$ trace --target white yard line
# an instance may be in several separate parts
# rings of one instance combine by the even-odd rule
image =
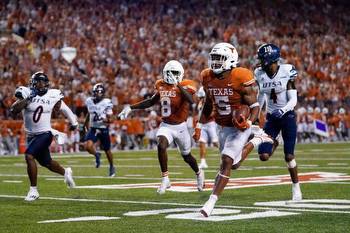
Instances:
[[[136,201],[118,200],[114,200],[82,199],[73,198],[57,197],[42,197],[41,195],[40,200],[52,200],[63,201],[82,202],[86,202],[109,203],[132,204],[154,205],[158,205],[181,206],[185,206],[189,207],[190,206],[201,207],[203,204],[187,203],[161,202],[156,202]],[[326,213],[333,213],[346,214],[350,214],[350,211],[346,211],[324,210],[313,209],[291,208],[268,207],[239,206],[235,206],[217,205],[216,208],[222,208],[243,209],[247,209],[268,210],[272,210],[295,211],[305,212]],[[0,195],[0,198],[25,199],[25,196],[11,195]]]

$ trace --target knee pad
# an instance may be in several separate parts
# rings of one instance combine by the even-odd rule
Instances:
[[[292,161],[287,162],[287,167],[290,168],[295,168],[297,165],[295,159],[290,160]]]
[[[269,158],[270,157],[269,154],[263,153],[265,154],[260,154],[259,157],[261,161],[267,161]]]

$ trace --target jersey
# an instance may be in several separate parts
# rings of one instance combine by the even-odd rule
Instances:
[[[102,100],[97,103],[95,103],[92,97],[88,97],[90,98],[87,98],[86,103],[87,108],[90,115],[90,127],[95,128],[107,128],[108,126],[107,124],[103,122],[106,118],[107,115],[112,115],[113,113],[113,105],[111,99],[107,98],[102,99]]]
[[[270,113],[276,109],[280,109],[283,107],[285,107],[288,101],[287,88],[287,84],[290,80],[294,80],[297,76],[297,72],[294,66],[289,64],[281,64],[276,74],[271,78],[267,75],[265,71],[263,71],[261,67],[255,69],[254,74],[257,83],[259,87],[259,99],[267,97],[267,112]],[[260,104],[262,108],[261,99]]]
[[[202,71],[201,74],[202,84],[207,94],[207,98],[210,98],[213,104],[213,115],[215,120],[218,125],[222,126],[233,127],[232,116],[233,110],[243,103],[243,89],[248,86],[253,85],[255,82],[252,72],[245,68],[239,67],[231,70],[229,74],[225,77],[221,79],[216,78],[215,74],[208,68]]]
[[[189,103],[181,93],[180,89],[174,85],[170,85],[166,83],[162,80],[157,80],[155,86],[156,92],[160,95],[161,113],[162,121],[171,124],[179,124],[185,122],[189,114]],[[197,90],[194,81],[185,79],[179,84],[188,92],[193,95]]]
[[[46,94],[42,96],[36,95],[31,101],[22,111],[23,114],[25,130],[28,134],[33,135],[40,134],[46,132],[51,131],[51,117],[53,109],[57,102],[63,99],[64,97],[61,91],[57,89],[49,89]]]

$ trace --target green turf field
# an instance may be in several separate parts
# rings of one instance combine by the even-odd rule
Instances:
[[[198,210],[204,203],[210,194],[210,190],[202,192],[193,191],[194,174],[174,149],[169,152],[169,171],[174,191],[168,191],[163,195],[156,195],[156,187],[160,181],[160,174],[156,152],[122,152],[114,154],[117,167],[117,176],[113,178],[107,177],[107,160],[103,155],[101,169],[94,168],[94,158],[85,154],[53,156],[63,165],[72,167],[77,189],[68,189],[63,182],[63,178],[40,167],[38,185],[40,198],[34,202],[28,203],[23,200],[28,190],[28,182],[25,163],[23,157],[0,157],[0,233],[35,232],[70,232],[96,233],[101,232],[167,232],[196,233],[213,232],[217,233],[228,232],[350,232],[350,144],[317,144],[312,145],[298,145],[296,152],[299,171],[305,183],[301,185],[304,201],[295,204],[288,201],[291,197],[291,188],[285,163],[280,148],[268,162],[260,162],[254,152],[238,171],[233,171],[230,189],[225,190],[217,203],[216,213],[206,219],[198,215]],[[209,187],[216,174],[219,163],[218,151],[212,148],[207,159],[209,167],[206,171],[206,178]],[[198,150],[193,150],[194,155],[198,158]],[[51,220],[60,220],[65,222],[47,222]]]

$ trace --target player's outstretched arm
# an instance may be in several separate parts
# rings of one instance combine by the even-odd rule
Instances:
[[[126,119],[131,111],[135,109],[145,109],[150,107],[154,105],[160,100],[160,96],[159,93],[155,93],[152,97],[142,101],[133,105],[127,105],[123,108],[122,112],[118,114],[118,118],[122,120]]]
[[[60,102],[61,102],[59,110],[62,111],[62,112],[69,121],[72,129],[75,128],[79,127],[78,126],[77,116],[73,113],[71,109],[66,105],[64,101],[61,100]]]
[[[187,101],[191,104],[192,104],[194,103],[193,96],[186,90],[180,85],[178,83],[177,87],[180,89],[182,95],[185,97],[186,101]]]

